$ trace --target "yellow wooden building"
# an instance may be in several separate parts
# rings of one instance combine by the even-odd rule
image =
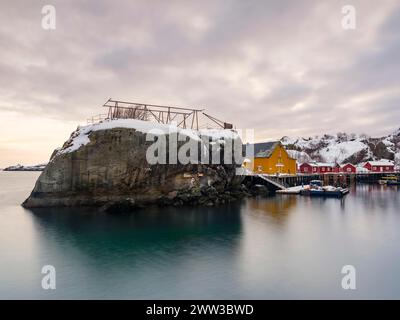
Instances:
[[[254,157],[248,154],[248,151],[252,149],[251,145],[247,145],[246,148],[247,151],[246,158],[244,165],[247,169],[253,171],[254,173],[273,174],[296,174],[297,165],[296,164],[296,159],[291,158],[283,146],[279,141],[272,141],[274,142],[256,143],[254,145]]]

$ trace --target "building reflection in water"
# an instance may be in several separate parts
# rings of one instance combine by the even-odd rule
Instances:
[[[298,196],[294,195],[276,195],[278,196],[265,197],[267,198],[261,197],[251,199],[244,204],[245,208],[245,211],[254,216],[268,216],[272,218],[278,223],[283,223],[287,220],[288,216],[293,208],[295,208],[298,200]]]
[[[399,195],[400,188],[397,186],[391,186],[372,184],[359,184],[355,189],[354,193],[354,197],[359,204],[364,207],[365,213],[372,212],[388,212],[399,207]]]

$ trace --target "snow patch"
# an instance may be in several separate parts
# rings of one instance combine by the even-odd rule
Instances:
[[[294,150],[287,150],[288,155],[292,158],[297,160],[297,162],[301,164],[301,163],[310,162],[313,160],[311,158],[306,152]]]
[[[367,148],[365,144],[357,140],[353,140],[355,141],[350,141],[333,144],[328,145],[326,148],[322,149],[319,153],[327,162],[331,162],[342,163],[346,159],[355,154]]]
[[[199,130],[183,129],[171,124],[163,124],[155,122],[132,119],[119,119],[115,120],[105,120],[98,123],[85,126],[79,126],[76,131],[72,133],[69,139],[60,150],[58,150],[57,155],[73,152],[90,142],[90,133],[96,131],[118,128],[136,129],[134,130],[144,133],[150,133],[154,135],[173,134],[185,135],[194,140],[200,141],[202,137],[210,137],[212,140],[222,144],[226,141],[222,139],[237,139],[239,136],[236,131],[228,129],[203,129]]]

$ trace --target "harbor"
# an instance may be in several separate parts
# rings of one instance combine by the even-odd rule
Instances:
[[[335,173],[327,174],[307,174],[285,175],[275,175],[253,174],[249,173],[245,178],[244,182],[250,185],[264,185],[271,193],[284,194],[300,194],[309,188],[313,181],[320,181],[322,186],[330,187],[333,192],[332,188],[337,188],[348,189],[348,187],[358,183],[365,184],[376,184],[399,185],[400,177],[400,173],[393,173],[389,177],[387,173],[371,173],[339,174]],[[341,192],[342,196],[349,192]],[[329,193],[325,193],[326,196]]]
[[[335,162],[324,162],[310,161],[301,163],[291,155],[293,150],[288,149],[280,140],[271,142],[248,144],[243,148],[246,152],[246,160],[243,165],[245,172],[244,184],[250,188],[255,185],[261,185],[266,187],[269,193],[286,194],[295,194],[313,197],[335,197],[340,198],[348,194],[350,186],[359,183],[398,185],[400,180],[400,173],[393,161],[385,159],[375,160],[369,160],[356,165],[348,162],[339,163]]]

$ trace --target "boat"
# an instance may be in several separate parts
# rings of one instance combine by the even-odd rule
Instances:
[[[338,187],[330,186],[323,186],[323,182],[320,180],[311,180],[309,188],[305,188],[300,191],[300,194],[304,196],[319,197],[335,197],[339,198],[342,197],[348,193],[349,193],[349,189],[347,188]]]
[[[383,177],[379,180],[378,181],[379,184],[384,185],[400,185],[400,181],[398,177],[394,175],[388,175]]]

